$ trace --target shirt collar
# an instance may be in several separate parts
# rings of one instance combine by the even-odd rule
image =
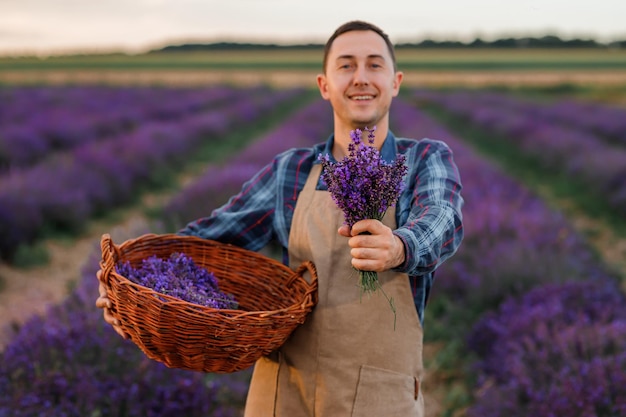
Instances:
[[[390,163],[394,162],[396,158],[397,152],[396,142],[394,134],[389,130],[381,148],[380,153],[381,157],[385,162]],[[332,153],[332,149],[334,142],[334,134],[331,134],[325,144],[324,148],[321,153],[323,155],[329,155],[331,162],[335,163],[337,162]],[[319,159],[316,158],[315,163],[320,163]]]

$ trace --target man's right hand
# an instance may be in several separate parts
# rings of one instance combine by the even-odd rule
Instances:
[[[105,322],[111,325],[117,333],[125,339],[128,339],[128,335],[121,329],[119,321],[113,317],[110,310],[112,306],[111,302],[107,296],[107,291],[105,286],[100,280],[101,275],[102,271],[98,270],[96,274],[99,282],[99,296],[96,301],[96,307],[103,309],[103,314]]]

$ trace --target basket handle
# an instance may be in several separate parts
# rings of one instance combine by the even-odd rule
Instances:
[[[311,276],[311,281],[310,285],[313,287],[317,280],[317,273],[315,265],[312,261],[303,261],[294,272],[293,276],[290,279],[287,284],[290,285],[298,278],[303,276],[304,272],[308,270]]]
[[[108,286],[109,284],[109,277],[115,266],[115,263],[119,256],[119,251],[117,247],[113,242],[109,234],[103,234],[101,238],[101,246],[102,258],[100,262],[100,267],[102,271],[100,277],[101,281]]]

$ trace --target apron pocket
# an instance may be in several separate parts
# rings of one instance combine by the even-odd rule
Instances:
[[[353,408],[352,417],[394,417],[398,416],[405,417],[413,416],[418,417],[423,416],[423,399],[419,390],[419,381],[413,376],[399,373],[388,370],[365,365],[361,365],[359,379]]]

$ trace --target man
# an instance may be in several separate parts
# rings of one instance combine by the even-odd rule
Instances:
[[[331,103],[334,113],[334,131],[328,141],[309,149],[292,149],[279,155],[244,186],[241,192],[207,217],[188,224],[180,233],[231,243],[256,251],[274,239],[282,245],[287,263],[294,268],[305,260],[313,260],[318,272],[318,304],[307,320],[278,351],[256,362],[246,405],[245,417],[356,416],[422,416],[424,407],[420,387],[422,372],[422,334],[423,312],[436,268],[457,251],[463,237],[461,183],[450,149],[441,141],[396,138],[389,130],[389,111],[392,99],[398,95],[403,76],[397,69],[393,47],[387,35],[379,28],[366,22],[352,21],[340,26],[325,45],[323,73],[316,77],[321,96]],[[375,147],[388,163],[399,153],[405,154],[409,171],[406,178],[407,187],[394,207],[388,210],[383,220],[361,220],[349,229],[320,178],[319,154],[330,154],[336,161],[347,155],[352,130],[375,126]],[[396,326],[387,299],[377,294],[362,297],[356,282],[357,275],[354,269],[377,271],[384,292],[395,300]],[[104,309],[105,320],[123,334],[109,313],[105,289],[101,286],[97,306]]]

